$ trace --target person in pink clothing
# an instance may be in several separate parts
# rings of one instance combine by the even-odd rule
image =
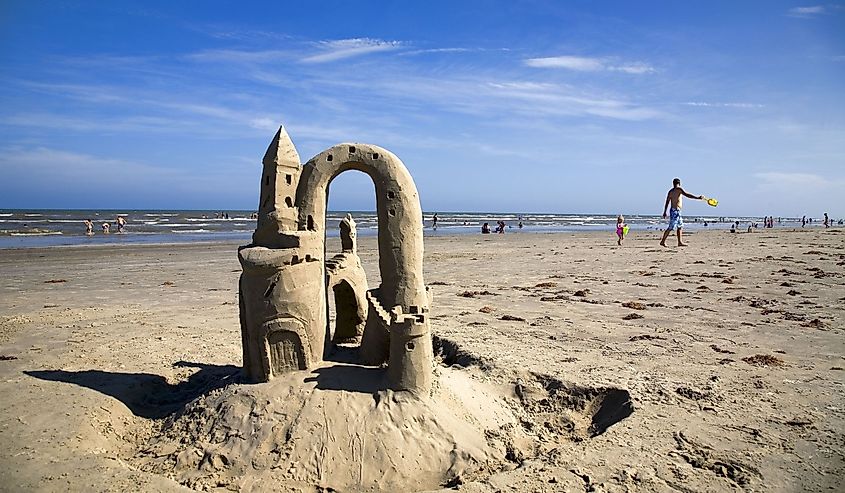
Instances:
[[[616,233],[618,237],[617,245],[621,246],[624,238],[626,224],[625,226],[624,217],[620,214],[617,218],[616,229]]]

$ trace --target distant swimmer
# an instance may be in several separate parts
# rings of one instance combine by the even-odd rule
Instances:
[[[663,218],[667,218],[667,208],[669,212],[669,222],[661,240],[660,245],[666,247],[665,241],[671,233],[673,229],[677,231],[678,246],[686,246],[682,240],[682,234],[683,222],[681,214],[682,204],[682,197],[687,196],[685,197],[701,200],[705,198],[701,195],[697,196],[687,193],[681,186],[681,181],[678,177],[673,180],[673,188],[668,192],[664,207]]]
[[[435,229],[437,228],[438,216],[439,215],[435,212],[432,219],[432,228]]]
[[[126,222],[125,218],[122,216],[117,216],[116,220],[117,224],[117,232],[120,233],[124,233]]]
[[[89,236],[94,235],[94,231],[93,230],[94,226],[92,221],[89,219],[87,219],[83,222],[86,226],[86,232],[85,234]]]
[[[104,234],[109,234],[110,232],[110,226],[108,222],[104,222],[101,227]]]

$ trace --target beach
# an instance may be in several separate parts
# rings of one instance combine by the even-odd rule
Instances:
[[[522,416],[523,433],[532,437],[533,446],[508,455],[510,464],[460,481],[459,491],[836,491],[845,476],[845,228],[777,228],[744,233],[697,230],[685,235],[688,247],[659,247],[660,230],[634,231],[618,248],[614,232],[432,235],[425,238],[425,280],[433,292],[430,320],[441,365],[487,385],[516,390],[506,399]],[[187,491],[185,485],[204,490],[266,491],[251,472],[215,481],[211,470],[197,483],[149,466],[150,445],[169,416],[236,376],[242,363],[238,302],[238,242],[222,241],[168,245],[98,245],[0,250],[0,490]],[[582,429],[556,425],[547,400],[531,401],[531,390],[553,396],[566,389],[605,397],[603,410],[569,409],[589,421]],[[357,248],[371,286],[378,286],[377,238],[365,235]],[[317,491],[315,485],[273,484],[275,491]],[[338,238],[329,239],[329,254],[340,249]],[[624,395],[629,404],[608,398]]]

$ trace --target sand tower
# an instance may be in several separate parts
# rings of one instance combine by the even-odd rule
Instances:
[[[416,187],[407,169],[397,156],[374,145],[346,143],[329,148],[300,166],[298,153],[282,126],[264,156],[258,222],[252,243],[238,249],[243,271],[240,282],[240,313],[245,373],[252,381],[267,381],[281,373],[312,368],[328,355],[334,340],[360,339],[360,361],[372,365],[387,363],[388,387],[424,394],[430,390],[432,375],[432,347],[428,323],[429,297],[423,279],[423,234],[422,213]],[[359,170],[370,176],[375,186],[378,223],[379,268],[382,282],[378,288],[369,289],[356,252],[354,222],[348,217],[341,226],[343,252],[329,261],[325,257],[326,207],[330,182],[346,170]],[[334,334],[328,321],[327,285],[336,295],[338,327]]]

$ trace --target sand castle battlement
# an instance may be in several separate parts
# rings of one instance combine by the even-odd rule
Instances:
[[[264,156],[257,227],[251,244],[239,249],[239,258],[243,268],[240,284],[240,309],[245,373],[252,381],[267,381],[281,373],[312,368],[329,354],[333,341],[359,340],[361,360],[372,365],[387,363],[388,384],[391,389],[426,394],[431,388],[432,360],[431,338],[426,314],[429,310],[430,298],[422,277],[423,238],[422,213],[415,184],[401,160],[387,150],[372,145],[353,143],[340,144],[324,151],[300,166],[297,151],[282,126]],[[341,224],[342,253],[330,259],[325,258],[325,221],[329,184],[337,175],[348,170],[362,171],[374,180],[379,227],[379,268],[382,282],[378,288],[370,290],[357,252],[354,220],[348,215]],[[337,323],[334,331],[328,321],[327,290],[334,290],[337,312]]]

